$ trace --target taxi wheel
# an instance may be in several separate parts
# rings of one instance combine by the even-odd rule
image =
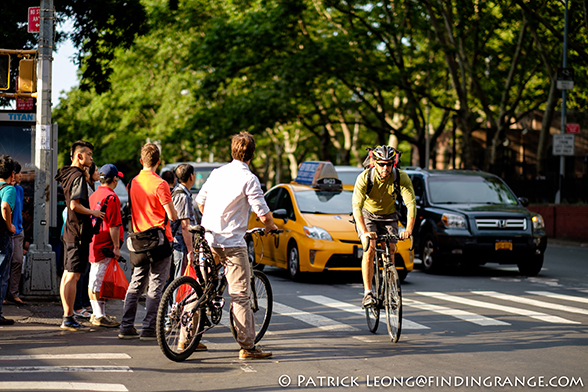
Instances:
[[[291,243],[288,248],[288,270],[291,280],[299,280],[301,275],[300,270],[300,262],[299,253],[296,243]]]
[[[257,262],[255,256],[255,247],[254,243],[252,239],[247,240],[247,249],[249,260],[252,265],[254,269],[262,271],[264,267],[264,265]]]

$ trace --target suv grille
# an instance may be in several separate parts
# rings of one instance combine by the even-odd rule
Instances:
[[[490,219],[476,219],[476,225],[479,230],[490,229],[516,230],[526,230],[527,226],[527,221],[525,218],[517,219],[497,219],[494,218]]]

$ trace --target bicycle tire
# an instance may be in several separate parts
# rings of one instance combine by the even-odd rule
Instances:
[[[200,286],[194,278],[187,276],[182,276],[171,282],[162,296],[157,315],[156,324],[157,341],[165,356],[171,360],[177,362],[183,361],[189,357],[197,347],[200,341],[202,336],[201,332],[203,328],[203,312],[199,311],[193,312],[193,308],[202,294],[202,290]],[[189,329],[191,329],[192,337],[187,346],[182,349],[178,345],[180,340],[185,340],[186,335],[190,333]],[[193,314],[193,317],[190,325],[190,315]]]
[[[392,343],[397,343],[400,339],[402,323],[402,299],[400,281],[397,271],[394,265],[387,268],[385,275],[385,294],[384,305],[386,312],[386,318],[388,333]]]
[[[273,309],[273,294],[270,282],[266,275],[262,272],[257,270],[253,270],[253,277],[251,285],[251,306],[254,314],[256,335],[255,340],[256,345],[261,340],[267,331],[270,323]],[[234,325],[234,318],[231,304],[229,315],[230,321],[229,325],[234,338],[237,339],[237,332]]]
[[[382,277],[378,261],[378,255],[377,252],[374,256],[373,267],[372,286],[372,290],[375,294],[376,304],[369,306],[365,308],[366,318],[368,328],[372,333],[376,333],[379,325],[380,311],[380,306],[382,287],[381,288]]]

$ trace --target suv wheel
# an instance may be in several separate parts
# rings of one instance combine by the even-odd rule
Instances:
[[[434,235],[429,233],[424,238],[422,247],[421,252],[422,265],[425,272],[433,272],[437,270],[440,264],[439,257],[437,250],[437,245]]]
[[[534,276],[538,275],[542,268],[543,263],[544,259],[544,255],[543,254],[539,255],[535,255],[518,264],[519,271],[523,275],[530,276]]]

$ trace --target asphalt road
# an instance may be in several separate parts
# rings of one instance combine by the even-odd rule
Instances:
[[[238,348],[227,326],[222,325],[208,332],[202,340],[210,347],[208,352],[196,353],[183,363],[172,362],[163,356],[156,342],[124,341],[116,338],[116,331],[103,329],[87,333],[51,333],[27,336],[7,342],[0,339],[0,390],[51,390],[158,391],[272,391],[286,389],[367,389],[371,388],[437,390],[535,390],[545,384],[544,389],[581,390],[588,382],[588,247],[549,245],[544,268],[538,277],[526,278],[519,275],[516,267],[489,266],[473,270],[448,269],[444,274],[429,275],[417,270],[411,273],[403,285],[404,311],[403,332],[399,343],[393,345],[388,339],[384,322],[375,335],[369,332],[361,309],[362,285],[358,274],[324,274],[311,276],[303,283],[290,282],[282,270],[266,269],[274,290],[274,312],[268,333],[261,344],[275,354],[270,360],[238,361]]]

